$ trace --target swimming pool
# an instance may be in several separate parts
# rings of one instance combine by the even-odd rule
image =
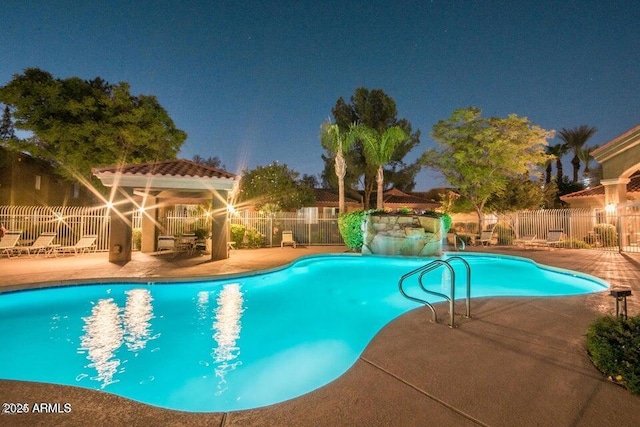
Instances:
[[[304,394],[332,381],[349,369],[376,333],[391,320],[420,305],[401,296],[397,285],[399,277],[431,260],[427,259],[367,256],[332,255],[303,258],[280,270],[229,279],[172,284],[116,283],[63,287],[0,294],[0,335],[4,343],[0,348],[0,378],[65,384],[105,391],[149,404],[177,410],[211,412],[247,409],[276,403]],[[531,261],[509,257],[466,254],[472,270],[472,297],[574,295],[606,290],[607,283],[591,276],[539,266]],[[441,269],[424,276],[429,289],[447,293],[449,285],[448,271]],[[464,296],[464,266],[455,264],[458,297]],[[407,292],[418,292],[416,281],[407,283]],[[425,298],[438,303],[438,298]]]

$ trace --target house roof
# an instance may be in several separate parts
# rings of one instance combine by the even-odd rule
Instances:
[[[339,196],[336,190],[328,189],[322,189],[314,188],[316,203],[321,204],[339,204]],[[360,202],[346,195],[345,196],[345,204],[359,204]]]
[[[638,125],[633,128],[616,137],[603,145],[593,150],[591,153],[594,159],[600,163],[613,157],[640,143],[640,125]]]
[[[403,206],[414,205],[420,205],[422,206],[436,208],[440,206],[440,204],[434,200],[421,197],[417,195],[409,194],[395,188],[392,188],[384,193],[383,197],[385,205],[399,205]]]
[[[596,197],[600,196],[604,197],[605,193],[604,187],[603,185],[599,185],[594,187],[568,194],[560,197],[561,200],[580,198],[591,197]],[[640,175],[636,175],[631,177],[626,189],[627,193],[640,193]]]

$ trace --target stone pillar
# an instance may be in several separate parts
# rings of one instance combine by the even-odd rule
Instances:
[[[118,263],[128,263],[131,259],[132,249],[132,229],[131,225],[132,217],[132,203],[125,203],[123,204],[116,204],[110,211],[110,218],[111,222],[110,227],[109,262]]]
[[[144,200],[144,206],[145,210],[142,216],[141,227],[142,225],[142,233],[141,252],[144,253],[156,252],[157,236],[158,232],[156,226],[158,218],[157,198],[150,195],[148,195]]]
[[[227,191],[216,191],[212,199],[212,215],[211,219],[212,241],[211,260],[222,260],[228,258],[227,241],[228,243],[227,208]]]
[[[629,178],[618,178],[612,179],[601,180],[601,184],[604,186],[605,194],[605,206],[615,205],[627,202],[626,187],[630,180]]]

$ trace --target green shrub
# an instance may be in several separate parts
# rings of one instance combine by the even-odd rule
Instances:
[[[631,317],[627,320],[610,316],[604,316],[596,319],[589,327],[587,334],[587,350],[595,366],[605,374],[625,386],[634,394],[640,394],[640,316]]]
[[[451,229],[452,219],[450,215],[446,213],[445,213],[441,215],[442,220],[444,229],[442,233],[443,236],[447,234],[450,229]]]
[[[352,250],[360,250],[363,244],[363,231],[362,229],[364,220],[367,215],[377,211],[372,209],[373,210],[358,210],[341,214],[338,218],[338,226],[344,242],[347,247]]]
[[[230,229],[230,240],[236,242],[236,247],[241,248],[244,241],[245,231],[246,230],[245,226],[238,224],[231,224]]]
[[[591,245],[586,242],[586,241],[575,238],[571,238],[573,239],[566,239],[561,242],[556,246],[563,248],[586,249],[592,248],[591,247]]]
[[[602,245],[605,247],[618,246],[618,234],[615,226],[611,224],[600,223],[594,225],[594,231]]]
[[[231,241],[236,242],[236,247],[240,249],[243,248],[259,248],[264,246],[265,240],[265,236],[258,231],[252,228],[248,228],[242,225],[238,224],[231,224],[230,234],[231,236]]]
[[[204,240],[209,237],[209,233],[207,229],[203,228],[198,228],[194,230],[194,234],[198,240]]]
[[[246,246],[244,247],[251,248],[259,248],[264,246],[265,242],[265,236],[258,231],[249,227],[245,232],[245,236]]]

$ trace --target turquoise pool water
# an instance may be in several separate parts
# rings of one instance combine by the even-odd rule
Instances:
[[[336,255],[308,257],[278,271],[232,279],[168,284],[118,283],[62,287],[0,294],[0,378],[65,384],[105,391],[149,404],[177,410],[210,412],[246,409],[277,403],[306,393],[332,381],[349,369],[375,334],[388,322],[419,305],[402,297],[396,286],[401,275],[431,260],[411,258]],[[541,267],[527,260],[495,256],[465,255],[472,268],[472,297],[501,296],[545,296],[582,294],[606,290],[607,283],[590,276]],[[448,293],[449,279],[445,269],[441,269],[424,276],[428,288]],[[465,294],[464,268],[460,262],[455,264],[457,295],[461,299]],[[414,279],[405,288],[409,293],[420,291]]]

